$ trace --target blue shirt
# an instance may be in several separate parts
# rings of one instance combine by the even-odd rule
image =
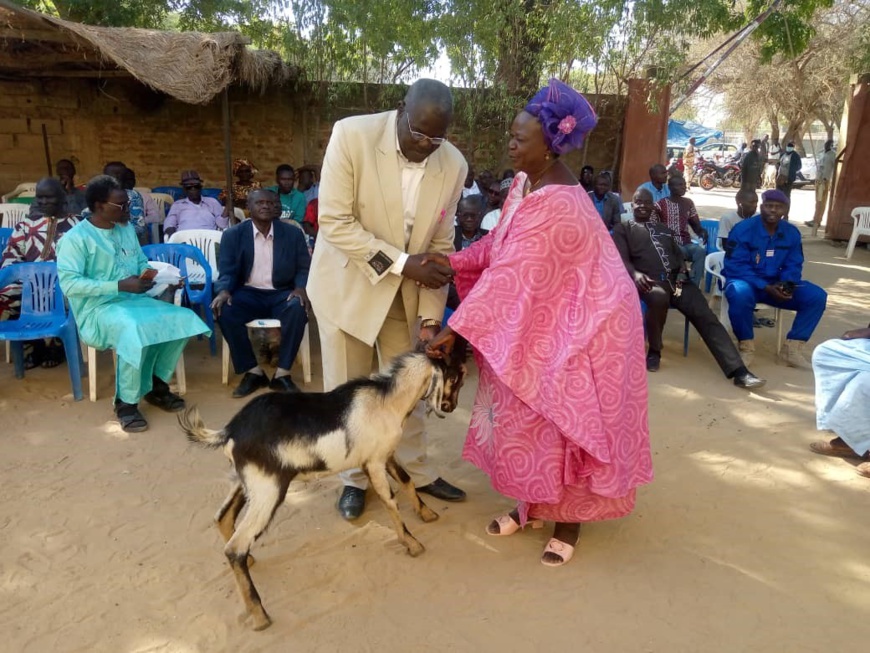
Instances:
[[[780,221],[773,235],[769,234],[765,228],[760,214],[740,221],[732,228],[725,244],[725,260],[723,273],[728,281],[737,280],[745,281],[756,289],[763,290],[767,285],[782,282],[791,282],[798,283],[801,279],[803,258],[800,230],[785,220]]]
[[[653,197],[653,203],[656,203],[665,198],[670,197],[670,190],[668,185],[665,183],[659,191],[650,180],[639,187],[649,190]]]

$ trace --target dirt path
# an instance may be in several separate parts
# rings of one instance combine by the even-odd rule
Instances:
[[[857,477],[848,462],[811,455],[806,445],[815,438],[811,374],[777,366],[772,360],[775,329],[762,330],[755,371],[770,381],[763,395],[742,393],[723,378],[694,331],[688,359],[681,357],[682,319],[668,324],[662,370],[650,379],[655,482],[640,492],[637,512],[627,519],[585,526],[576,559],[564,569],[545,569],[538,561],[549,530],[535,530],[502,539],[485,536],[484,524],[512,504],[492,491],[485,476],[459,459],[474,383],[467,385],[461,409],[447,420],[431,422],[431,453],[447,478],[468,490],[469,502],[457,506],[431,500],[442,519],[421,525],[403,505],[411,529],[429,550],[413,560],[397,544],[384,511],[374,501],[359,524],[345,524],[333,510],[339,484],[335,478],[293,487],[272,528],[257,545],[253,574],[275,625],[263,633],[252,633],[237,621],[242,609],[211,518],[227,490],[223,455],[189,447],[170,416],[149,411],[151,431],[127,437],[110,420],[111,356],[101,358],[101,400],[72,403],[64,369],[30,371],[24,381],[15,381],[11,367],[0,363],[0,472],[3,480],[0,525],[0,650],[13,652],[416,651],[523,651],[559,648],[597,652],[806,652],[859,650],[870,634],[870,481]],[[830,289],[829,308],[814,343],[870,321],[870,253],[860,249],[848,264],[841,250],[821,241],[806,242],[807,277]],[[208,357],[207,342],[193,342],[188,351],[188,401],[199,404],[212,427],[224,423],[240,406],[220,383],[219,359]]]

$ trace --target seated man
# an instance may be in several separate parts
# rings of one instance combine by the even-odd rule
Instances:
[[[144,295],[154,284],[147,277],[148,262],[140,247],[127,210],[129,202],[126,192],[114,178],[104,175],[92,179],[85,191],[90,215],[67,233],[59,243],[57,263],[60,284],[76,320],[83,342],[98,349],[113,349],[117,354],[115,412],[123,429],[128,432],[145,431],[149,426],[137,407],[141,398],[164,410],[175,412],[184,409],[184,400],[170,392],[168,384],[187,341],[192,336],[211,333],[194,312]]]
[[[733,227],[726,242],[726,252],[723,273],[726,279],[724,294],[729,303],[729,317],[742,354],[747,365],[754,353],[753,312],[758,302],[798,312],[779,356],[787,365],[809,369],[810,365],[802,350],[818,324],[825,310],[827,293],[816,285],[801,279],[803,260],[800,230],[781,218],[788,212],[789,198],[780,190],[770,190],[763,193],[760,215],[745,219]]]
[[[55,165],[55,174],[62,184],[65,191],[65,204],[63,208],[63,213],[67,215],[81,215],[82,211],[87,207],[83,190],[75,186],[75,181],[76,169],[72,161],[68,159],[61,159]]]
[[[168,239],[174,232],[194,229],[221,230],[228,227],[228,218],[223,215],[223,208],[216,199],[202,196],[203,181],[196,170],[188,170],[181,173],[181,184],[186,196],[173,203],[163,224],[165,238]]]
[[[758,198],[756,192],[742,187],[735,195],[735,200],[737,207],[736,211],[729,212],[722,216],[719,222],[718,241],[718,245],[720,249],[724,250],[724,246],[731,229],[741,221],[755,215],[758,207]]]
[[[490,186],[488,193],[490,198],[489,209],[485,214],[481,223],[481,227],[489,231],[493,230],[497,225],[500,219],[503,205],[513,181],[513,176],[501,181],[494,181]]]
[[[34,202],[27,217],[15,226],[0,260],[0,268],[20,263],[50,261],[56,260],[56,246],[61,237],[72,229],[81,220],[80,216],[66,213],[69,196],[61,181],[51,178],[44,178],[37,183]],[[53,339],[47,344],[41,339],[28,342],[30,351],[25,355],[25,368],[30,369],[39,365],[43,367],[54,367],[62,363],[65,355],[63,347],[59,340]],[[19,282],[0,289],[0,320],[17,319],[20,315],[22,287]]]
[[[868,328],[852,330],[844,334],[841,339],[828,340],[814,349],[812,360],[816,389],[817,429],[832,431],[837,437],[829,441],[819,441],[811,444],[810,449],[817,454],[847,458],[870,460],[870,383],[870,325]],[[870,478],[870,462],[863,462],[856,466],[857,474]]]
[[[292,220],[300,226],[304,219],[307,202],[305,195],[294,187],[296,179],[294,170],[291,165],[283,164],[276,168],[276,185],[267,189],[276,192],[280,201],[280,220]]]
[[[667,183],[668,179],[668,175],[667,168],[661,164],[656,164],[650,167],[649,172],[650,181],[641,185],[641,187],[647,189],[652,195],[654,204],[665,198],[670,196],[670,189]]]
[[[459,224],[455,228],[454,247],[456,251],[462,251],[479,240],[489,232],[481,228],[481,224],[484,213],[485,203],[482,195],[469,195],[459,201],[457,207],[457,220]],[[460,301],[455,287],[451,282],[448,292],[447,307],[454,310],[459,306]]]
[[[662,345],[662,334],[669,307],[674,307],[686,316],[701,336],[727,378],[732,378],[736,386],[749,389],[763,386],[765,381],[757,377],[748,370],[723,326],[709,308],[700,289],[684,278],[682,253],[674,233],[664,225],[650,221],[653,206],[652,194],[641,186],[635,193],[632,204],[634,219],[627,223],[620,223],[613,228],[613,239],[627,269],[637,285],[641,300],[647,305],[645,323],[649,347],[647,358],[647,369],[654,372],[659,369]]]
[[[616,224],[620,224],[623,207],[621,201],[611,192],[611,179],[609,175],[604,174],[600,174],[595,177],[593,190],[588,193],[589,197],[602,219],[607,229],[612,230]]]
[[[305,289],[311,260],[302,230],[276,219],[278,198],[273,191],[256,189],[247,194],[247,203],[251,218],[225,231],[221,240],[218,280],[214,284],[217,291],[212,307],[229,347],[235,372],[244,376],[232,395],[237,398],[244,397],[267,384],[274,390],[289,392],[299,391],[290,377],[290,371],[302,340],[307,319],[308,298]],[[281,323],[281,339],[276,373],[271,383],[258,363],[245,324],[254,319],[278,319]]]
[[[706,247],[692,242],[689,227],[706,241],[708,235],[705,229],[701,228],[699,217],[692,200],[684,197],[686,190],[685,178],[681,176],[674,176],[669,179],[667,184],[669,191],[668,196],[656,202],[652,220],[664,224],[676,234],[678,244],[685,260],[691,262],[691,278],[696,287],[700,288],[705,271],[704,266],[706,255]],[[646,184],[641,187],[646,189]]]

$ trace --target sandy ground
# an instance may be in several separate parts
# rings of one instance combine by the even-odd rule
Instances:
[[[548,570],[538,560],[550,527],[499,539],[484,535],[485,524],[512,504],[491,490],[487,477],[459,458],[476,379],[465,388],[461,409],[444,421],[432,420],[430,454],[446,478],[468,490],[467,503],[428,502],[442,515],[437,523],[421,524],[403,503],[410,530],[428,547],[425,555],[413,560],[398,545],[384,509],[370,496],[370,508],[357,524],[344,523],[333,509],[340,483],[334,478],[293,486],[273,525],[255,548],[254,577],[275,625],[261,633],[250,632],[239,618],[243,610],[211,519],[227,489],[227,466],[221,453],[189,447],[171,416],[148,409],[150,431],[127,437],[111,420],[111,355],[100,359],[100,401],[73,403],[64,369],[30,371],[24,381],[15,381],[11,366],[0,364],[2,502],[0,509],[0,650],[17,652],[408,651],[521,651],[558,649],[603,652],[807,652],[859,650],[870,635],[870,481],[857,476],[848,462],[811,455],[806,445],[815,438],[812,375],[774,364],[775,329],[760,329],[756,372],[770,381],[757,395],[739,391],[723,378],[694,331],[688,359],[681,356],[682,320],[673,318],[668,326],[662,370],[650,378],[652,443],[657,479],[639,492],[638,509],[628,519],[585,526],[577,555],[568,567]],[[829,307],[814,343],[867,323],[870,310],[870,253],[859,248],[851,262],[825,240],[806,240],[806,276],[830,289]],[[192,342],[187,351],[188,401],[200,405],[212,426],[220,427],[241,406],[220,383],[219,358],[210,358],[206,342]],[[694,193],[705,217],[730,206],[732,194]]]

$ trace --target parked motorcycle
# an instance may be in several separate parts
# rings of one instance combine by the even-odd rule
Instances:
[[[699,180],[699,186],[707,192],[717,187],[726,188],[735,187],[739,187],[741,182],[741,174],[740,167],[736,163],[730,162],[722,166],[717,166],[713,161],[701,159],[696,165],[696,175]]]

